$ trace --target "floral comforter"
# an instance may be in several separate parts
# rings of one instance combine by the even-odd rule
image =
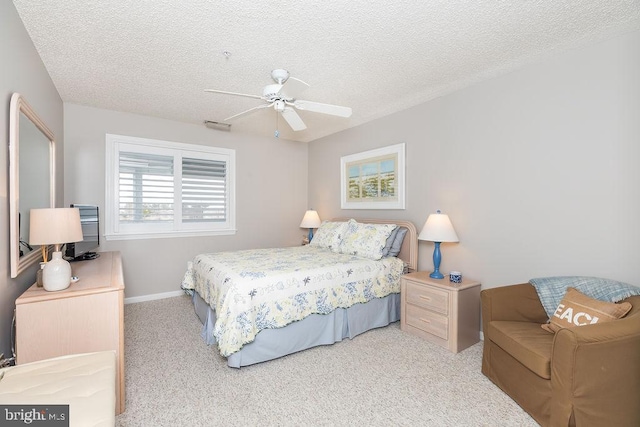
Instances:
[[[241,349],[243,345],[252,342],[260,330],[282,327],[315,313],[326,314],[337,308],[343,308],[400,292],[399,280],[404,268],[403,262],[396,258],[387,258],[376,261],[352,255],[331,252],[327,249],[308,246],[250,250],[204,254],[199,255],[190,263],[181,287],[186,290],[195,290],[215,310],[217,318],[214,329],[214,334],[221,354],[226,357]]]

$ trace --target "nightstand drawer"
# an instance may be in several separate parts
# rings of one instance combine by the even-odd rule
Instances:
[[[446,340],[448,339],[448,318],[437,314],[423,308],[408,304],[406,305],[406,323],[409,325]]]
[[[406,303],[411,304],[429,309],[445,315],[448,314],[449,298],[449,293],[445,291],[442,291],[424,286],[407,280],[406,285]]]

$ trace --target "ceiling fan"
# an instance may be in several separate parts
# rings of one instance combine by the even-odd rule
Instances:
[[[276,69],[271,72],[271,77],[276,83],[265,86],[262,95],[254,95],[211,89],[206,89],[205,92],[210,92],[231,95],[253,98],[263,100],[265,103],[228,117],[224,121],[229,121],[258,110],[273,107],[275,111],[281,114],[293,131],[300,131],[306,129],[306,125],[296,111],[297,110],[307,111],[320,113],[347,118],[351,116],[353,110],[349,107],[333,105],[298,99],[298,95],[310,86],[301,80],[291,77],[288,71],[283,69]],[[276,129],[276,137],[280,134]]]

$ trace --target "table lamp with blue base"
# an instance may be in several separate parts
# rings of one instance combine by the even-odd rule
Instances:
[[[321,223],[318,213],[314,210],[307,210],[300,225],[301,228],[308,228],[309,230],[308,239],[310,243],[313,238],[313,229],[320,227]]]
[[[431,278],[438,279],[443,279],[444,275],[439,270],[442,258],[440,248],[440,244],[443,242],[458,242],[459,240],[457,235],[447,214],[442,214],[440,210],[437,210],[435,214],[430,214],[418,237],[419,240],[431,241],[434,242],[433,262],[434,266],[434,270],[430,275]]]

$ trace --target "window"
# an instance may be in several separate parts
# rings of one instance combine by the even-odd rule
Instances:
[[[106,240],[143,238],[235,234],[235,199],[234,194],[235,150],[107,134],[106,139]]]

